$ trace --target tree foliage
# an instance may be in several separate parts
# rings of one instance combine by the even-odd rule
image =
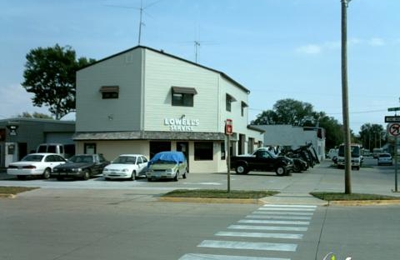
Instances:
[[[70,112],[75,110],[76,78],[76,71],[83,67],[93,63],[95,59],[89,59],[82,57],[76,60],[76,52],[69,46],[61,47],[57,44],[53,47],[32,49],[26,56],[26,62],[23,76],[25,80],[22,84],[26,91],[34,94],[32,100],[34,106],[42,107],[44,105],[49,107],[49,111],[58,120]]]
[[[386,142],[384,138],[385,137],[385,133],[384,129],[382,125],[376,124],[366,123],[361,126],[361,131],[359,132],[359,136],[360,140],[362,143],[364,148],[368,148],[371,152],[373,148],[379,148]]]

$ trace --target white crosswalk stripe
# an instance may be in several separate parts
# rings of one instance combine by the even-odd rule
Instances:
[[[272,252],[285,252],[292,253],[297,250],[298,245],[292,242],[299,241],[305,237],[303,233],[307,231],[317,206],[311,205],[293,205],[271,204],[266,204],[237,222],[238,224],[230,225],[226,228],[230,231],[221,231],[214,234],[219,240],[204,240],[196,247],[200,248],[232,250],[232,255],[202,254],[190,253],[183,256],[178,260],[204,260],[208,259],[221,260],[290,260],[290,258],[274,258]],[[246,250],[246,252],[259,251],[271,252],[271,257],[266,257],[244,256],[235,255],[236,250]],[[250,241],[243,241],[243,239],[248,240]]]
[[[244,237],[263,238],[271,238],[290,239],[301,239],[303,238],[303,234],[297,234],[277,233],[268,233],[250,232],[219,232],[214,235],[219,236],[223,236],[240,237]]]
[[[291,260],[288,258],[278,258],[260,257],[255,257],[241,256],[221,255],[201,254],[187,254],[182,257],[178,260]]]
[[[198,245],[198,247],[218,248],[241,249],[257,250],[278,251],[292,251],[292,252],[296,250],[297,246],[296,244],[282,243],[255,242],[245,242],[231,241],[209,240],[204,240],[203,242]]]

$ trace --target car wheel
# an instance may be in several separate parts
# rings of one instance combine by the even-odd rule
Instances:
[[[185,172],[182,177],[184,178],[182,179],[186,179],[187,177],[187,171],[185,171]]]
[[[22,175],[17,175],[17,178],[20,180],[25,180],[26,178],[26,176]]]
[[[174,181],[178,181],[178,178],[179,172],[176,172],[176,174],[174,178],[173,179]]]
[[[242,164],[241,164],[237,166],[235,170],[237,174],[247,174],[248,171],[246,165]]]
[[[45,179],[49,179],[50,177],[50,169],[46,168],[48,169],[45,169],[42,175],[42,178]]]
[[[88,170],[85,170],[83,173],[82,179],[84,180],[88,180],[90,178],[90,174]]]
[[[150,182],[152,181],[152,178],[147,178],[147,181]]]
[[[285,168],[282,166],[278,166],[275,171],[277,176],[282,176],[286,175],[287,171],[286,168]]]
[[[130,180],[133,181],[136,179],[136,171],[134,170],[133,169]]]
[[[111,179],[107,177],[105,177],[106,182],[107,181],[110,181]]]

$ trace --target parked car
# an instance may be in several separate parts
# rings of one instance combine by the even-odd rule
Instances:
[[[280,176],[289,175],[293,169],[294,164],[293,160],[285,156],[280,156],[276,155],[270,151],[266,148],[258,148],[253,154],[233,156],[231,158],[231,168],[235,170],[237,174],[246,174],[251,171],[275,171],[276,175]]]
[[[53,169],[51,176],[57,178],[57,180],[62,180],[65,178],[71,178],[87,180],[91,177],[97,175],[101,174],[105,166],[109,165],[109,161],[106,160],[102,154],[78,154],[70,158],[67,163],[58,166]]]
[[[391,155],[392,154],[386,153],[382,153],[378,154],[377,160],[378,166],[383,165],[393,165],[393,159]]]
[[[18,179],[24,179],[28,176],[40,176],[45,179],[48,179],[51,175],[51,173],[56,166],[67,163],[67,160],[61,156],[57,154],[51,153],[33,153],[29,154],[22,158],[22,160],[18,162],[14,162],[10,164],[7,169],[7,174],[17,176]]]
[[[148,160],[144,155],[136,154],[121,154],[108,165],[103,169],[103,175],[106,180],[115,179],[126,179],[135,180],[137,177],[142,176],[146,177],[146,172],[147,168]]]
[[[172,151],[166,151],[157,153],[148,163],[148,168],[146,174],[148,181],[151,181],[155,179],[172,179],[177,182],[179,177],[186,178],[188,173],[187,166],[187,161],[184,154],[182,152]]]

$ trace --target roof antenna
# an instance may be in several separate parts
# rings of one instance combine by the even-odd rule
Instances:
[[[142,44],[141,43],[142,26],[145,26],[145,24],[143,21],[143,13],[146,11],[144,10],[156,4],[163,0],[159,0],[144,6],[143,5],[143,0],[141,0],[140,8],[137,8],[129,6],[115,5],[106,5],[108,6],[120,8],[133,9],[138,9],[139,11],[139,28],[138,41],[138,45]]]

